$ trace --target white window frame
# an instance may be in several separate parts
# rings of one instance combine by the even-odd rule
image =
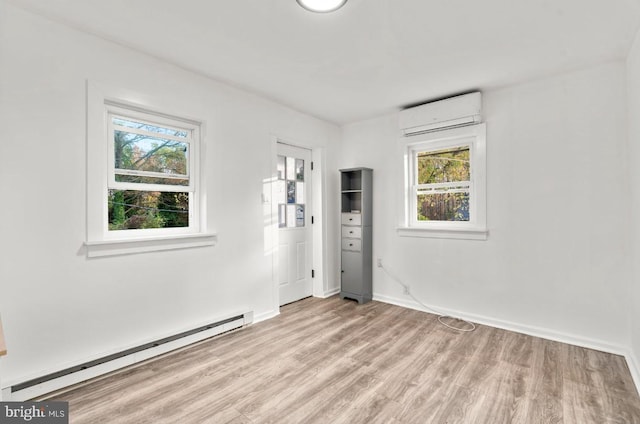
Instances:
[[[477,124],[404,137],[400,143],[402,148],[404,161],[404,198],[403,219],[397,233],[402,236],[486,240],[488,235],[486,223],[486,124]],[[469,147],[470,154],[469,208],[470,212],[469,221],[417,221],[417,194],[420,187],[417,183],[417,154],[423,152],[433,152],[452,149],[458,147]]]
[[[198,184],[198,141],[200,137],[200,127],[199,123],[129,107],[114,102],[106,101],[105,106],[107,123],[108,167],[108,189],[172,192],[189,192],[189,227],[147,229],[115,230],[109,230],[107,219],[105,221],[105,239],[124,239],[184,234],[198,234],[200,225],[197,188]],[[190,184],[186,186],[163,184],[151,184],[120,182],[116,181],[116,172],[114,160],[114,133],[115,127],[112,122],[112,117],[121,117],[127,120],[139,121],[168,128],[185,131],[191,135],[186,139],[158,134],[162,138],[174,139],[189,145],[188,156],[189,160],[187,174]],[[128,127],[125,131],[136,132]],[[165,177],[161,174],[156,176]]]
[[[107,97],[100,88],[88,83],[87,88],[87,237],[85,243],[87,256],[92,257],[106,256],[215,245],[217,235],[206,231],[206,215],[203,202],[204,194],[200,169],[200,156],[203,122],[196,120],[158,112],[153,108]],[[189,161],[188,166],[189,186],[117,182],[115,178],[114,145],[113,141],[114,129],[111,118],[115,115],[130,120],[139,120],[160,126],[184,130],[191,134],[190,140],[178,139],[188,144]],[[121,230],[109,230],[108,223],[108,189],[189,192],[189,227]],[[161,134],[157,135],[162,138],[171,137]]]
[[[191,171],[196,169],[197,142],[200,136],[200,128],[199,124],[158,115],[126,108],[114,103],[106,102],[107,112],[108,138],[109,158],[109,188],[115,189],[128,190],[195,192],[195,183],[197,179],[197,173]],[[118,182],[115,177],[117,173],[128,175],[137,175],[164,178],[173,178],[163,173],[141,171],[123,170],[116,172],[115,163],[113,159],[115,153],[113,140],[115,136],[115,130],[120,130],[135,134],[146,134],[187,144],[187,152],[188,162],[186,175],[179,175],[180,179],[189,179],[189,185],[154,184]],[[139,130],[118,125],[113,123],[113,118],[120,118],[131,121],[137,121],[188,133],[187,137],[180,137]]]

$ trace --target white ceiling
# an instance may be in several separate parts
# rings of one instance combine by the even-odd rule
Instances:
[[[475,89],[487,89],[625,57],[640,23],[640,1],[633,0],[351,0],[340,10],[331,14],[314,14],[300,8],[294,0],[11,0],[14,4],[208,76],[255,92],[289,106],[326,120],[341,124],[376,116],[428,100]]]

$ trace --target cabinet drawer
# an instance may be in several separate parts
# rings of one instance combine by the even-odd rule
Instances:
[[[357,239],[342,239],[342,250],[349,251],[361,251],[361,240]]]
[[[345,225],[361,225],[361,214],[347,213],[343,213],[342,216],[342,224]]]
[[[352,238],[361,239],[362,237],[362,229],[361,227],[351,226],[344,226],[343,224],[342,229],[342,237],[345,238]]]

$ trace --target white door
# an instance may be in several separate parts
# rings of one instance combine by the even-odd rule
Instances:
[[[279,229],[278,270],[279,290],[279,304],[283,305],[312,295],[311,261],[312,257],[311,200],[311,151],[307,149],[296,147],[278,142],[276,195]]]

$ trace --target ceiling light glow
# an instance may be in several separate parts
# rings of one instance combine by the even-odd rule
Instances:
[[[347,0],[296,0],[300,6],[310,11],[314,12],[325,13],[334,11],[338,9],[344,5]]]

